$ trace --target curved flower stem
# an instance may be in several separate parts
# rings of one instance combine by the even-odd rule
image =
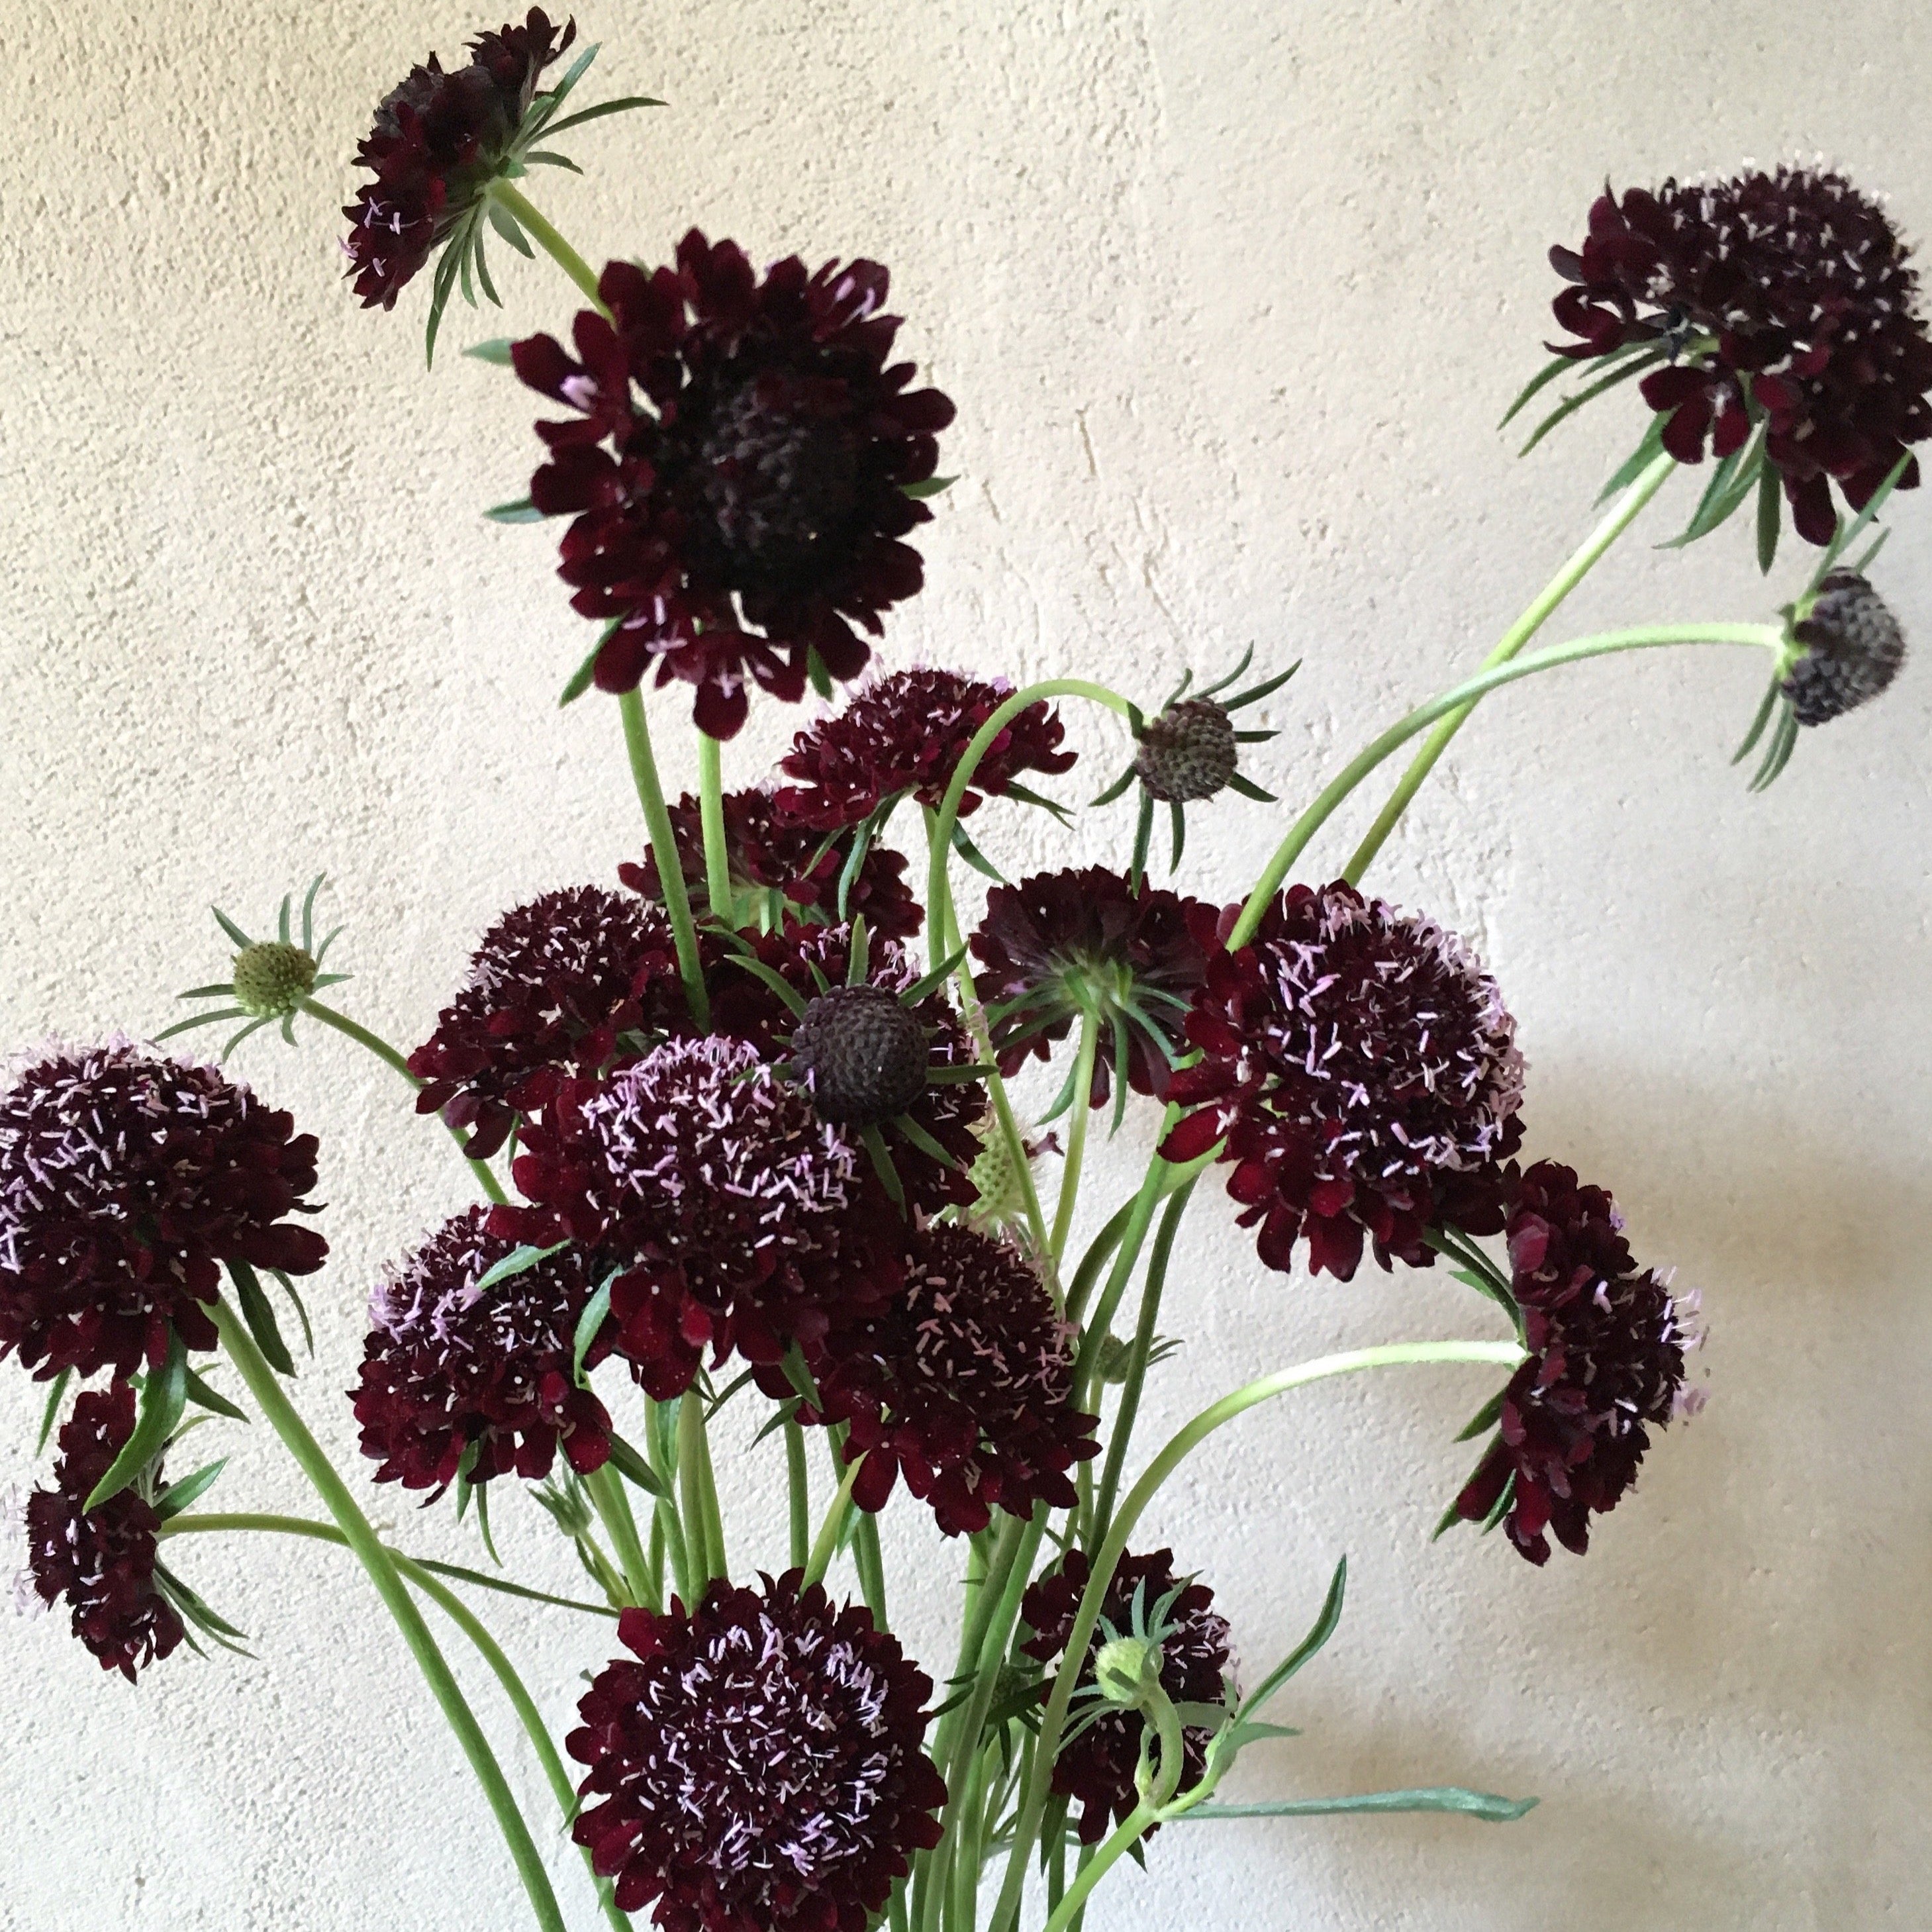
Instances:
[[[734,926],[736,924],[734,890],[731,884],[722,806],[722,744],[702,730],[698,734],[699,791],[708,902],[714,916]]]
[[[638,688],[620,694],[620,707],[634,782],[644,815],[648,836],[656,863],[664,904],[671,924],[688,1008],[698,1028],[709,1029],[709,1006],[694,927],[674,835],[656,769],[642,698]]]
[[[1226,942],[1231,951],[1250,940],[1275,892],[1315,833],[1366,776],[1410,738],[1502,686],[1565,664],[1628,651],[1695,644],[1751,645],[1776,652],[1783,645],[1783,632],[1778,626],[1738,623],[1708,623],[1643,626],[1585,637],[1478,673],[1414,710],[1360,752],[1298,818],[1265,868]]]
[[[661,1612],[662,1600],[656,1589],[622,1478],[609,1462],[580,1479],[609,1537],[623,1574],[632,1603]]]
[[[419,1091],[424,1083],[412,1073],[404,1056],[375,1034],[340,1012],[307,995],[298,997],[297,1007],[308,1016],[338,1031],[376,1055],[407,1082],[413,1090]],[[486,1196],[494,1203],[502,1204],[507,1198],[492,1169],[484,1162],[465,1156],[467,1164]],[[464,1138],[460,1128],[448,1127],[448,1131],[460,1149]]]
[[[1652,499],[1677,467],[1676,458],[1661,453],[1629,486],[1613,508],[1499,640],[1480,667],[1488,670],[1514,658]],[[1418,753],[1347,866],[1343,876],[1354,884],[1380,850],[1398,820],[1450,742],[1475,707],[1473,700],[1442,718]]]
[[[609,314],[600,296],[597,274],[525,196],[509,182],[498,178],[489,184],[488,196],[505,208],[540,246],[560,266],[600,314]]]
[[[804,1567],[802,1588],[822,1582],[841,1541],[846,1520],[851,1510],[851,1494],[865,1459],[862,1456],[846,1466],[838,1487],[826,1510]]]
[[[1072,1120],[1050,1241],[1050,1252],[1057,1266],[1063,1256],[1078,1197],[1092,1106],[1091,1094],[1097,1046],[1097,1027],[1094,1013],[1083,1007],[1072,1082]]]
[[[396,1624],[478,1780],[509,1847],[538,1923],[547,1932],[567,1932],[547,1873],[500,1765],[388,1552],[291,1403],[246,1327],[218,1294],[210,1307],[221,1342],[260,1408],[316,1491]]]
[[[566,1822],[575,1817],[576,1791],[533,1700],[508,1659],[482,1622],[422,1564],[392,1550],[388,1554],[399,1571],[446,1613],[476,1649],[496,1678],[528,1736]],[[160,1526],[158,1536],[200,1532],[261,1530],[348,1546],[348,1538],[339,1528],[309,1520],[274,1515],[211,1515],[177,1519]],[[607,1919],[616,1932],[632,1932],[631,1920],[615,1906],[610,1881],[596,1876],[591,1874]],[[584,1850],[586,1869],[591,1867],[591,1854]]]
[[[1132,1531],[1155,1495],[1192,1450],[1224,1424],[1274,1397],[1327,1378],[1385,1366],[1454,1364],[1486,1364],[1514,1370],[1525,1358],[1514,1342],[1449,1341],[1386,1345],[1323,1356],[1260,1378],[1220,1399],[1184,1426],[1157,1454],[1123,1503],[1093,1558],[1090,1575],[1064,1647],[1062,1662],[1043,1712],[1033,1762],[1025,1782],[1002,1887],[991,1923],[993,1932],[1004,1932],[1016,1921],[1022,1888],[1047,1798],[1048,1788],[1070,1704],[1112,1577]]]

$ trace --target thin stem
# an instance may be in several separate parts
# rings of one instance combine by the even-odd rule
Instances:
[[[870,1511],[860,1511],[853,1530],[853,1554],[862,1598],[879,1630],[886,1629],[888,1624],[884,1569],[877,1516]]]
[[[1057,1268],[1065,1248],[1078,1196],[1092,1107],[1091,1100],[1098,1030],[1095,1015],[1083,1006],[1072,1082],[1073,1094],[1069,1139],[1050,1241],[1050,1251]]]
[[[710,1580],[724,1574],[710,1538],[709,1517],[704,1497],[701,1445],[703,1425],[702,1400],[694,1389],[686,1390],[680,1401],[677,1423],[678,1481],[681,1513],[691,1552],[692,1571],[700,1593]]]
[[[258,1406],[326,1506],[397,1624],[482,1787],[508,1844],[538,1924],[547,1932],[566,1930],[543,1863],[495,1756],[392,1558],[332,1464],[290,1402],[246,1327],[218,1295],[211,1309],[221,1341]]]
[[[652,1576],[622,1478],[609,1462],[581,1479],[622,1567],[631,1602],[661,1612],[662,1599],[653,1587]]]
[[[509,212],[529,234],[563,268],[600,314],[609,314],[600,296],[596,274],[524,195],[511,183],[500,178],[490,182],[489,196]]]
[[[1385,1366],[1450,1364],[1485,1364],[1514,1369],[1525,1357],[1514,1342],[1453,1341],[1387,1345],[1321,1357],[1258,1379],[1218,1400],[1183,1426],[1158,1453],[1120,1507],[1093,1558],[1090,1570],[1042,1718],[1034,1760],[1026,1782],[1002,1887],[992,1922],[993,1932],[1004,1932],[1016,1921],[1020,1896],[1071,1700],[1095,1631],[1108,1587],[1133,1529],[1154,1496],[1192,1450],[1221,1426],[1264,1402],[1326,1378]]]
[[[670,921],[687,1000],[693,1020],[700,1030],[709,1029],[709,1006],[695,931],[674,831],[656,769],[644,704],[639,691],[635,688],[620,694],[620,707],[634,786],[642,807],[665,908]]]
[[[865,1458],[862,1456],[846,1466],[838,1489],[826,1510],[806,1563],[802,1587],[822,1582],[842,1537],[844,1522],[851,1509],[850,1496]]]
[[[1504,685],[1568,664],[1631,650],[1698,644],[1750,645],[1778,652],[1784,636],[1778,626],[1711,623],[1640,627],[1586,637],[1479,673],[1420,706],[1358,753],[1296,821],[1264,869],[1226,942],[1231,951],[1250,940],[1274,893],[1315,833],[1366,776],[1406,742],[1435,722]]]
[[[810,1540],[808,1473],[802,1428],[795,1419],[788,1419],[783,1426],[787,1460],[788,1516],[788,1566],[802,1570],[808,1559]]]
[[[1485,670],[1508,662],[1515,657],[1657,494],[1677,467],[1676,458],[1662,453],[1631,484],[1604,518],[1499,640],[1480,667]],[[1475,707],[1473,700],[1442,718],[1414,759],[1346,869],[1345,878],[1357,884],[1449,742]]]
[[[646,1398],[646,1457],[663,1486],[656,1503],[654,1539],[662,1537],[678,1596],[688,1608],[694,1608],[704,1590],[703,1551],[697,1525],[688,1537],[676,1500],[678,1488],[674,1426],[666,1412],[668,1408]]]
[[[1168,1191],[1166,1182],[1173,1171],[1157,1153],[1150,1156],[1141,1186],[1130,1205],[1126,1227],[1114,1256],[1112,1267],[1082,1336],[1073,1373],[1070,1400],[1074,1408],[1094,1413],[1102,1352],[1115,1315],[1130,1282],[1156,1209]],[[1171,1105],[1166,1109],[1156,1146],[1171,1132],[1180,1110]]]
[[[722,806],[722,748],[720,742],[700,730],[698,737],[699,794],[708,903],[714,916],[735,926],[734,890],[731,884]]]

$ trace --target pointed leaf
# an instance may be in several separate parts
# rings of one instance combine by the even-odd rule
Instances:
[[[135,1426],[114,1461],[83,1504],[83,1512],[92,1512],[130,1484],[162,1450],[178,1422],[186,1401],[187,1350],[178,1333],[170,1328],[167,1353],[161,1370],[145,1378]]]
[[[920,500],[932,497],[942,493],[958,480],[956,476],[933,477],[918,482],[899,485],[902,494],[912,499]]]
[[[1756,556],[1761,573],[1768,574],[1776,556],[1782,520],[1782,497],[1780,474],[1775,467],[1767,461],[1759,472],[1756,527]]]
[[[539,523],[546,520],[545,514],[536,508],[528,497],[498,504],[487,509],[482,513],[486,519],[499,524],[514,525]]]
[[[1750,727],[1730,761],[1733,766],[1741,763],[1756,745],[1769,723],[1781,693],[1780,680],[1774,676],[1771,680]]]
[[[280,1334],[272,1308],[252,1268],[244,1262],[231,1259],[227,1266],[237,1292],[238,1306],[260,1349],[272,1368],[286,1377],[294,1374],[293,1363]]]
[[[1090,806],[1097,808],[1114,802],[1124,794],[1136,776],[1135,766],[1130,763],[1120,778],[1101,794],[1090,802]]]
[[[1516,1800],[1461,1787],[1444,1786],[1388,1791],[1340,1798],[1238,1804],[1204,1804],[1171,1814],[1175,1820],[1318,1816],[1346,1813],[1454,1812],[1492,1822],[1511,1822],[1524,1816],[1540,1802],[1537,1798]]]
[[[610,1311],[613,1286],[616,1277],[614,1274],[598,1288],[580,1315],[573,1334],[572,1377],[578,1387],[584,1387],[586,1381],[585,1359]]]
[[[1522,387],[1496,425],[1498,431],[1507,427],[1535,395],[1574,367],[1575,358],[1559,356],[1555,356]]]
[[[238,947],[244,950],[255,943],[218,907],[211,907],[211,910],[218,924],[226,935]]]
[[[1664,359],[1665,352],[1660,349],[1634,358],[1567,399],[1540,424],[1519,452],[1519,456],[1526,456],[1556,427],[1597,396],[1631,379],[1643,369]]]
[[[219,1393],[191,1368],[186,1372],[185,1384],[188,1397],[203,1408],[232,1420],[247,1423],[249,1418],[241,1408]]]
[[[1662,452],[1662,436],[1667,418],[1660,415],[1653,415],[1633,454],[1610,476],[1594,501],[1598,507],[1631,485]]]
[[[1340,1622],[1346,1593],[1348,1561],[1345,1556],[1339,1560],[1322,1606],[1315,1622],[1302,1641],[1241,1704],[1239,1715],[1244,1722],[1263,1707],[1328,1642]]]
[[[653,1496],[663,1496],[668,1493],[664,1482],[642,1455],[626,1440],[612,1431],[610,1438],[611,1462],[626,1480]]]
[[[227,1459],[224,1457],[203,1466],[170,1486],[153,1504],[156,1515],[162,1521],[183,1512],[207,1492],[223,1472]]]
[[[54,1378],[44,1408],[34,1453],[36,1458],[43,1452],[53,1431],[64,1395],[73,1376],[71,1370],[63,1370]]]
[[[568,1239],[543,1248],[523,1244],[489,1268],[474,1284],[474,1292],[479,1293],[530,1270],[572,1244]]]
[[[466,356],[496,366],[506,368],[512,366],[512,338],[506,337],[488,339],[467,347],[461,352]]]

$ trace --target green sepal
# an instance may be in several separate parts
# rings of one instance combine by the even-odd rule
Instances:
[[[1846,549],[1854,542],[1879,514],[1913,459],[1912,452],[1906,448],[1853,521],[1846,526],[1840,518],[1839,528],[1820,559],[1800,601],[1812,597]]]
[[[1498,432],[1507,427],[1536,394],[1575,367],[1577,358],[1556,355],[1522,387],[1496,426]]]
[[[905,990],[900,996],[904,1003],[914,1005],[939,991],[953,975],[967,956],[967,947],[962,946]]]
[[[489,338],[468,347],[461,352],[464,356],[498,367],[510,367],[512,364],[512,339],[508,338]]]
[[[1541,422],[1517,454],[1526,457],[1556,427],[1598,396],[1630,380],[1643,370],[1665,359],[1665,351],[1658,348],[1626,362],[1621,367],[1570,397]]]
[[[874,817],[870,814],[859,826],[850,850],[841,870],[837,884],[836,904],[838,915],[842,920],[848,917],[848,897],[871,851],[877,827]]]
[[[1536,1797],[1517,1801],[1456,1786],[1394,1790],[1332,1798],[1267,1802],[1242,1804],[1202,1804],[1171,1814],[1177,1820],[1320,1816],[1348,1813],[1451,1812],[1492,1822],[1511,1822],[1523,1816],[1540,1802]]]
[[[862,1130],[861,1139],[878,1178],[894,1206],[904,1210],[904,1194],[883,1136],[876,1124],[868,1124]]]
[[[218,907],[211,906],[210,909],[218,923],[228,938],[241,949],[246,950],[255,943]]]
[[[83,1513],[91,1513],[134,1481],[163,1449],[179,1422],[186,1401],[187,1351],[179,1333],[170,1326],[167,1353],[161,1370],[144,1378],[135,1426],[111,1466],[82,1504]]]
[[[586,1386],[584,1361],[610,1312],[613,1287],[616,1277],[614,1274],[599,1286],[580,1312],[574,1331],[572,1348],[572,1379],[578,1388]]]
[[[185,1373],[186,1396],[200,1406],[216,1414],[246,1424],[250,1420],[244,1410],[218,1392],[190,1367]]]
[[[492,200],[488,205],[490,225],[506,243],[528,259],[534,260],[534,251],[514,216],[499,203]]]
[[[1222,708],[1230,712],[1258,702],[1273,694],[1293,678],[1301,668],[1302,660],[1298,659],[1284,670],[1223,700]],[[1238,740],[1245,734],[1237,733]],[[1274,736],[1274,732],[1262,735]]]
[[[546,513],[536,508],[529,497],[490,506],[482,513],[485,519],[501,524],[520,525],[546,521]]]
[[[1114,802],[1123,795],[1136,776],[1135,766],[1130,763],[1118,779],[1090,802],[1090,808],[1097,808]]]
[[[465,1518],[476,1488],[470,1479],[481,1451],[481,1439],[469,1441],[461,1454],[454,1479],[457,1495],[457,1519],[459,1523]]]
[[[749,973],[774,992],[795,1018],[802,1018],[807,1003],[794,988],[775,969],[764,962],[743,954],[734,952],[726,955],[725,962]]]
[[[1170,800],[1168,802],[1172,835],[1171,873],[1178,871],[1185,844],[1186,828],[1184,807],[1179,800]]]
[[[1775,675],[1771,680],[1748,730],[1729,762],[1734,766],[1741,763],[1756,746],[1769,723],[1781,693],[1780,681]]]
[[[1632,454],[1614,471],[1600,491],[1595,502],[1598,507],[1632,484],[1662,452],[1662,436],[1666,418],[1660,415],[1653,415]]]
[[[1000,796],[1029,806],[1047,811],[1064,826],[1070,828],[1073,822],[1071,812],[1064,805],[1016,782],[1009,782]]]
[[[1004,875],[988,860],[966,832],[962,823],[956,820],[952,830],[951,841],[953,848],[969,866],[997,884],[1005,884]]]
[[[754,1433],[751,1446],[756,1448],[790,1421],[796,1420],[802,1399],[794,1397],[778,1403],[773,1412]]]
[[[928,499],[941,494],[958,480],[957,476],[932,477],[918,482],[899,485],[902,494],[914,500]]]
[[[1780,475],[1775,467],[1767,461],[1759,473],[1756,524],[1756,550],[1760,573],[1768,574],[1774,561],[1779,542],[1782,518],[1782,496]]]
[[[526,163],[559,167],[580,176],[585,172],[578,164],[566,155],[550,151],[533,149],[526,152],[523,158]]]
[[[849,989],[868,982],[870,941],[868,924],[862,915],[851,921],[848,929],[848,956],[844,986]]]
[[[272,1368],[284,1376],[293,1376],[295,1366],[279,1331],[271,1305],[252,1268],[244,1262],[231,1258],[227,1265],[236,1290],[238,1308],[260,1352]]]
[[[187,989],[178,994],[176,997],[181,999],[216,998],[227,998],[232,999],[236,996],[232,980],[231,982]]]
[[[442,317],[454,281],[467,236],[454,238],[446,245],[433,279],[430,305],[425,328],[425,365],[433,368],[434,346]]]
[[[604,646],[622,622],[622,618],[612,618],[601,632],[597,640],[566,684],[557,700],[559,708],[566,707],[582,695],[592,683],[597,661]]]
[[[1322,1648],[1339,1625],[1345,1600],[1347,1576],[1346,1556],[1338,1561],[1322,1606],[1313,1624],[1298,1646],[1241,1703],[1236,1714],[1237,1722],[1246,1722]]]
[[[206,1465],[169,1486],[153,1504],[157,1518],[164,1521],[188,1508],[211,1488],[225,1467],[227,1458],[224,1457]]]
[[[908,1114],[894,1117],[893,1125],[898,1132],[920,1152],[950,1169],[957,1169],[961,1164],[957,1158],[944,1148],[924,1127]]]
[[[568,1237],[563,1240],[542,1248],[527,1244],[520,1245],[487,1270],[473,1285],[472,1292],[479,1293],[528,1270],[572,1244]]]
[[[722,1392],[712,1394],[706,1402],[704,1418],[708,1426],[733,1396],[754,1381],[755,1370],[748,1368],[734,1378]]]
[[[1756,488],[1764,463],[1762,430],[1754,432],[1748,442],[1717,464],[1688,524],[1678,536],[1657,547],[1662,548],[1682,548],[1712,532],[1732,517]]]
[[[304,1304],[287,1274],[280,1270],[271,1270],[270,1273],[287,1296],[297,1315],[303,1334],[306,1352],[312,1359],[315,1353],[313,1330]]]
[[[580,126],[605,116],[636,109],[664,106],[667,103],[651,97],[622,97],[577,112],[552,123],[547,119],[542,131],[551,137],[571,128]],[[536,158],[533,153],[528,158]]]
[[[64,1395],[72,1378],[72,1370],[63,1370],[54,1378],[44,1411],[34,1452],[36,1459],[43,1452],[53,1431]]]
[[[1277,796],[1254,784],[1237,771],[1230,775],[1228,782],[1229,788],[1244,796],[1256,802],[1271,803],[1278,802]]]
[[[639,1488],[655,1496],[662,1497],[668,1494],[664,1483],[638,1450],[614,1431],[610,1434],[610,1462],[622,1476]]]
[[[479,1484],[470,1480],[468,1484],[475,1499],[478,1531],[484,1547],[493,1562],[500,1569],[502,1566],[501,1558],[494,1545],[490,1522],[489,1486],[488,1482]]]
[[[821,1406],[820,1396],[800,1346],[796,1340],[789,1344],[780,1364],[789,1383],[807,1404],[816,1409]]]
[[[1780,692],[1780,708],[1765,756],[1748,788],[1754,794],[1764,791],[1780,776],[1794,752],[1799,730],[1795,707]]]
[[[1468,1441],[1492,1430],[1498,1421],[1508,1395],[1508,1389],[1498,1391],[1483,1405],[1470,1421],[1454,1439],[1459,1442]]]

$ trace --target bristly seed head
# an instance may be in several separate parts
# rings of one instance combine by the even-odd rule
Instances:
[[[1238,767],[1238,745],[1234,725],[1227,709],[1212,698],[1198,698],[1175,703],[1144,727],[1135,761],[1135,770],[1146,790],[1156,800],[1184,803],[1213,797],[1227,785]]]
[[[792,1057],[809,1074],[814,1108],[822,1118],[837,1124],[874,1125],[904,1111],[925,1089],[930,1055],[923,1029],[914,1014],[887,987],[868,983],[835,988],[808,1003],[792,1037]]]
[[[234,956],[232,982],[236,1002],[250,1018],[280,1018],[297,1010],[300,1000],[313,991],[319,970],[316,960],[302,948],[278,940],[252,944]]]
[[[1905,659],[1906,646],[1898,619],[1864,577],[1850,571],[1838,570],[1826,576],[1808,610],[1792,626],[1792,635],[1808,649],[1791,666],[1780,686],[1802,725],[1816,725],[1839,717],[1882,693],[1894,681]]]

